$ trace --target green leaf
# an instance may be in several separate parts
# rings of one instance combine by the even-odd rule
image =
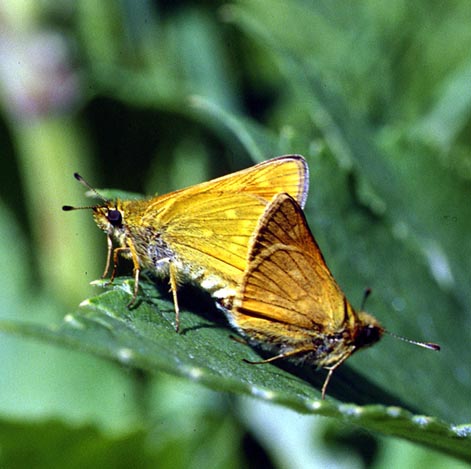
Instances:
[[[31,423],[0,421],[0,432],[1,448],[0,463],[2,467],[25,467],[46,468],[67,466],[68,468],[91,467],[111,468],[126,467],[147,468],[157,464],[158,458],[151,452],[146,443],[147,434],[143,431],[135,431],[119,437],[107,437],[95,427],[89,426],[73,427],[57,421],[48,421]]]
[[[195,392],[195,387],[190,384],[191,392],[180,384],[178,391],[172,386],[172,393],[167,400],[161,395],[166,393],[165,380],[160,379],[158,388],[160,405],[153,407],[150,412],[154,418],[148,425],[135,423],[127,426],[124,431],[110,431],[98,425],[72,423],[70,419],[61,421],[57,418],[33,420],[0,418],[0,464],[2,468],[31,467],[32,463],[36,469],[61,467],[74,468],[141,468],[167,467],[178,468],[203,467],[197,462],[209,460],[213,463],[209,467],[222,467],[230,469],[240,467],[237,463],[243,458],[237,443],[243,434],[237,424],[227,417],[227,412],[223,412],[223,400],[213,395],[210,401],[205,400],[210,391],[201,387],[202,393]]]
[[[183,308],[181,320],[182,332],[177,334],[174,328],[174,310],[172,302],[162,297],[153,283],[144,279],[140,283],[142,293],[136,307],[130,309],[126,306],[131,297],[132,280],[120,277],[113,285],[113,289],[83,302],[80,311],[66,316],[62,324],[52,327],[9,321],[0,321],[0,331],[35,338],[89,352],[120,363],[124,366],[154,372],[163,371],[197,381],[213,389],[245,394],[292,408],[300,412],[333,417],[369,429],[419,442],[467,460],[471,452],[471,426],[453,426],[438,419],[409,412],[399,399],[369,384],[365,378],[345,367],[335,376],[328,391],[330,395],[348,397],[365,405],[341,403],[331,398],[321,402],[318,389],[326,374],[287,366],[294,374],[274,365],[250,365],[242,359],[257,360],[260,356],[251,348],[230,338],[231,333],[221,320],[220,314],[205,297],[190,289],[181,295]]]
[[[190,102],[191,108],[195,112],[195,117],[205,121],[209,125],[221,133],[225,132],[237,141],[251,157],[253,161],[260,162],[266,159],[267,155],[276,156],[281,154],[279,147],[273,134],[265,128],[248,118],[228,112],[222,107],[202,96],[191,96]]]

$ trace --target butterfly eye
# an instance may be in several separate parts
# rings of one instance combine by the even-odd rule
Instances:
[[[372,325],[368,325],[362,329],[359,335],[356,340],[356,342],[364,346],[372,344],[376,342],[380,339],[381,335],[380,329],[376,326]]]
[[[108,220],[111,224],[112,225],[116,227],[121,225],[122,223],[122,215],[120,211],[118,210],[113,209],[108,211],[107,218]]]

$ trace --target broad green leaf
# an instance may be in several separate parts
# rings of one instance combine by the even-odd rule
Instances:
[[[61,325],[50,327],[7,321],[0,322],[0,329],[5,332],[41,339],[92,353],[120,363],[124,366],[154,372],[163,371],[192,379],[214,389],[246,394],[257,398],[287,406],[300,412],[329,416],[373,430],[426,444],[466,460],[471,452],[471,426],[456,427],[438,419],[410,412],[398,397],[391,396],[369,384],[366,378],[344,368],[335,377],[329,390],[331,396],[343,395],[363,404],[344,403],[331,399],[320,401],[318,388],[325,374],[302,369],[296,375],[273,365],[252,365],[245,363],[241,359],[255,360],[260,356],[249,347],[230,338],[230,332],[221,322],[218,311],[204,297],[200,298],[191,291],[191,295],[183,295],[182,305],[186,307],[181,317],[182,331],[179,335],[174,331],[174,315],[173,304],[161,296],[152,281],[143,280],[140,284],[143,288],[139,304],[130,310],[126,307],[132,291],[132,281],[121,277],[115,283],[112,290],[85,301],[79,313],[67,315]],[[353,384],[357,389],[350,389]]]

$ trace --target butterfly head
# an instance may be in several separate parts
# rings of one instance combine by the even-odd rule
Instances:
[[[99,228],[109,235],[115,236],[122,232],[124,227],[124,214],[119,202],[120,201],[114,201],[112,202],[107,202],[105,205],[92,207],[94,220]]]
[[[104,202],[100,205],[79,207],[63,206],[63,210],[68,211],[82,209],[92,209],[94,219],[98,227],[108,235],[118,239],[124,234],[124,215],[123,204],[118,200],[109,200],[104,197],[77,173],[73,175],[78,181],[84,185]]]
[[[374,317],[369,314],[365,312],[358,312],[358,323],[355,329],[354,342],[356,349],[370,346],[379,341],[384,333],[384,328],[380,324]]]

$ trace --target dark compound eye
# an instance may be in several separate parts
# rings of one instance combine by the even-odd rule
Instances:
[[[359,346],[366,346],[372,344],[376,342],[380,339],[381,335],[380,329],[376,326],[372,325],[367,326],[362,328],[355,341]]]
[[[120,226],[122,223],[122,216],[120,211],[112,209],[108,211],[107,218],[110,223],[114,226]]]

